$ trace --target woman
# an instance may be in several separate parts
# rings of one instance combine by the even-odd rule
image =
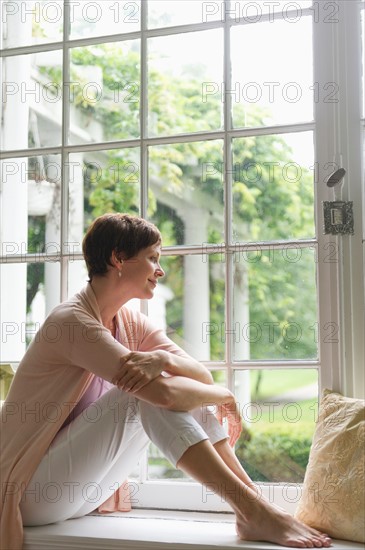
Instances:
[[[123,214],[107,214],[96,219],[83,240],[83,250],[90,281],[82,291],[53,310],[30,345],[17,371],[2,411],[2,500],[1,539],[3,548],[19,550],[22,546],[22,525],[40,525],[82,516],[97,508],[101,511],[123,510],[123,483],[151,439],[173,464],[200,482],[212,488],[231,505],[236,515],[237,534],[243,539],[265,540],[288,546],[306,548],[331,546],[328,537],[300,523],[259,497],[252,482],[240,465],[232,449],[241,432],[241,420],[234,397],[228,390],[214,385],[211,375],[203,365],[186,354],[140,313],[128,310],[124,305],[132,298],[151,299],[159,279],[165,274],[160,266],[161,236],[156,227],[143,219]],[[228,419],[228,438],[210,408],[209,404],[218,405],[220,416]]]

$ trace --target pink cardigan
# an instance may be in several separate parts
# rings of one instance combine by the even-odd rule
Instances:
[[[1,439],[1,457],[0,548],[8,550],[21,550],[23,543],[23,526],[19,505],[23,492],[54,437],[72,410],[87,389],[95,374],[110,382],[120,366],[120,358],[130,351],[150,351],[162,349],[178,355],[187,355],[165,335],[163,331],[154,327],[145,315],[122,307],[118,314],[119,341],[115,340],[107,329],[102,325],[99,309],[92,287],[88,285],[72,298],[56,307],[50,314],[29,346],[18,368],[8,395],[0,413]],[[125,508],[118,506],[123,500],[117,490],[114,499],[110,499],[101,507],[101,511],[112,511]]]

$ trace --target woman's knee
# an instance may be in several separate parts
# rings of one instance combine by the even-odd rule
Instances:
[[[227,438],[226,432],[224,428],[219,422],[215,414],[216,412],[216,407],[209,405],[205,406],[199,407],[191,411],[190,412],[192,416],[198,423],[202,427],[209,437],[210,441],[214,444],[219,441],[223,440]]]

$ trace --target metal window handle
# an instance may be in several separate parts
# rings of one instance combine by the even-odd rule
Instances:
[[[346,174],[346,170],[343,168],[339,168],[334,172],[330,175],[327,181],[327,186],[331,188],[335,186],[341,182]]]
[[[337,193],[334,188],[334,201],[324,201],[323,204],[324,226],[324,233],[336,235],[343,234],[354,234],[353,201],[343,201],[341,198],[341,188],[343,184],[343,179],[346,174],[346,170],[343,168],[339,168],[330,175],[326,183],[327,187],[333,188],[341,183]]]

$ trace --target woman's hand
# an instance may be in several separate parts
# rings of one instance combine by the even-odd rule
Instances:
[[[112,383],[124,391],[129,392],[135,392],[139,390],[156,378],[165,370],[166,362],[166,352],[162,350],[158,350],[154,352],[131,352],[122,358],[122,362],[121,366],[116,374],[112,379]]]
[[[232,394],[232,400],[222,404],[218,405],[218,409],[216,414],[218,421],[222,424],[224,418],[226,418],[228,423],[228,427],[229,443],[232,448],[239,438],[242,431],[242,419],[239,408],[239,405]]]

